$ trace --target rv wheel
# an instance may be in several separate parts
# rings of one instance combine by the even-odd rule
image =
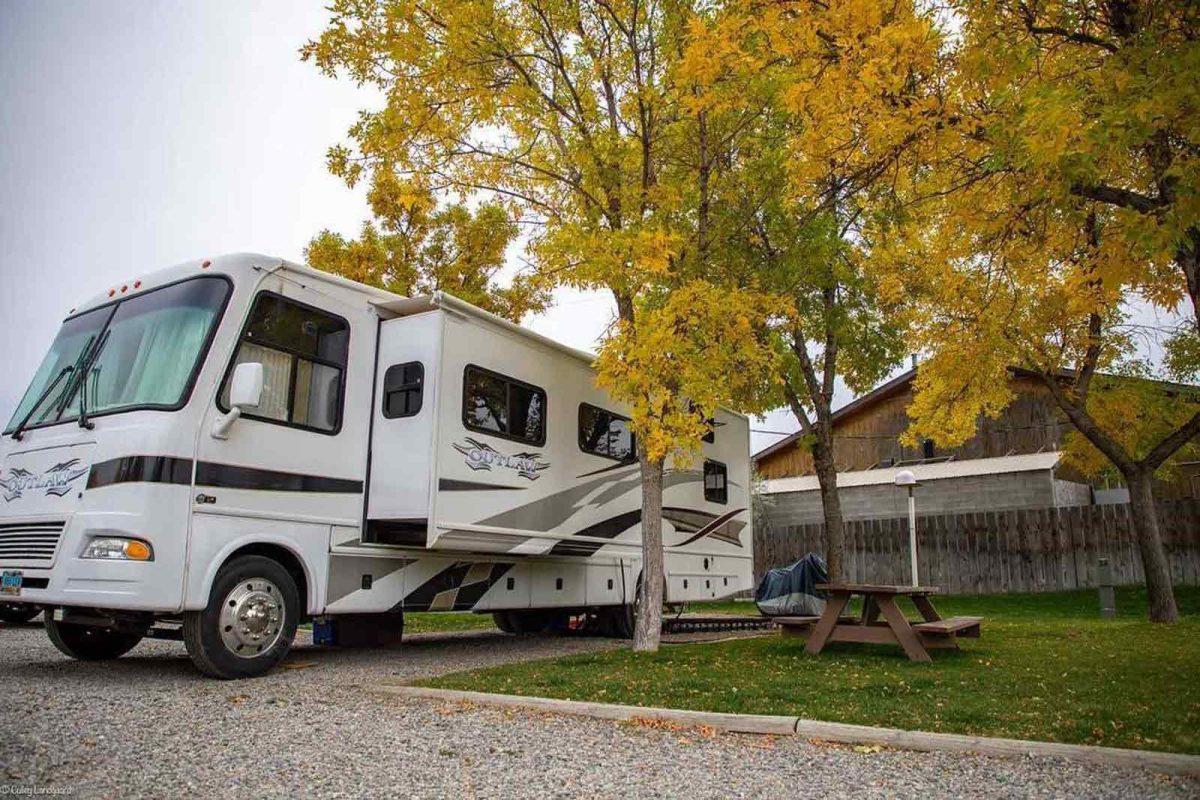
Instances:
[[[142,640],[142,634],[116,631],[104,628],[58,622],[53,619],[52,615],[47,614],[45,618],[45,629],[50,640],[59,651],[68,656],[79,660],[92,661],[116,659],[128,652]]]
[[[511,634],[517,633],[509,617],[509,613],[504,611],[493,612],[493,619],[496,626],[503,632]]]
[[[0,603],[0,621],[10,624],[23,624],[28,622],[34,618],[42,610],[40,606],[22,603]]]
[[[291,575],[276,561],[260,556],[241,556],[227,563],[218,572],[211,590],[208,606],[202,611],[187,612],[184,617],[183,633],[187,651],[198,669],[210,676],[225,679],[254,677],[266,673],[285,657],[292,644],[300,614],[298,589]]]

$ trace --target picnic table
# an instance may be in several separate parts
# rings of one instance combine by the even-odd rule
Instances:
[[[943,619],[933,606],[929,597],[941,591],[935,587],[833,583],[818,584],[816,588],[825,591],[828,596],[824,612],[819,616],[775,618],[785,635],[807,636],[806,652],[817,655],[829,641],[843,641],[900,645],[911,660],[930,663],[929,649],[958,649],[957,637],[979,638],[982,618],[961,616]],[[898,596],[908,596],[923,618],[919,623],[910,621],[895,602]],[[856,616],[844,615],[845,611],[853,595],[862,595],[863,601],[861,613]]]

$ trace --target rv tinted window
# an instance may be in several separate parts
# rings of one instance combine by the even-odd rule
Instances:
[[[340,426],[344,381],[350,327],[344,319],[269,292],[262,292],[257,297],[220,396],[219,408],[228,411],[229,382],[237,363],[260,362],[265,370],[262,398],[258,407],[244,413],[247,418],[263,420],[333,434]]]
[[[345,365],[349,333],[346,323],[342,319],[296,303],[271,293],[261,293],[257,299],[245,336],[249,340],[322,361]]]
[[[463,420],[465,427],[506,438],[542,445],[545,441],[546,393],[538,387],[471,365],[465,369]]]
[[[727,469],[725,465],[717,461],[706,460],[703,467],[704,497],[706,501],[723,504],[727,503],[728,498],[727,489]]]
[[[701,436],[701,441],[705,443],[715,443],[715,431],[716,425],[715,418],[711,417],[705,417],[704,422],[708,429],[706,433]],[[697,407],[689,401],[688,406],[690,412],[694,413],[698,413]]]
[[[421,410],[423,398],[423,383],[424,373],[423,366],[419,361],[390,366],[385,374],[384,387],[383,416],[389,419],[416,415]]]
[[[633,460],[635,452],[635,439],[630,429],[628,419],[600,408],[584,403],[579,406],[579,447],[585,452],[622,461]]]

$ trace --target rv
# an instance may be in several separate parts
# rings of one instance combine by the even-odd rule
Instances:
[[[497,627],[516,634],[587,623],[612,636],[631,636],[639,584],[641,495],[635,441],[621,407],[596,386],[590,357],[444,294],[407,298],[276,258],[240,254],[187,263],[119,284],[70,312],[0,440],[0,600],[7,618],[43,610],[48,637],[66,655],[85,660],[119,658],[146,636],[181,639],[198,669],[218,678],[249,677],[268,671],[287,654],[299,623],[311,618],[316,639],[331,643],[397,640],[405,611],[468,611],[493,614]],[[751,587],[748,420],[722,409],[692,464],[669,465],[664,480],[665,598],[671,604],[717,599]]]

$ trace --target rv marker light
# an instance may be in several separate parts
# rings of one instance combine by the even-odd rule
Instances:
[[[153,550],[149,544],[140,540],[120,537],[104,537],[91,540],[80,557],[84,559],[115,560],[148,561],[153,560]]]
[[[139,540],[131,540],[124,546],[124,552],[127,558],[131,560],[145,561],[151,559],[152,555],[152,551],[149,545]]]

